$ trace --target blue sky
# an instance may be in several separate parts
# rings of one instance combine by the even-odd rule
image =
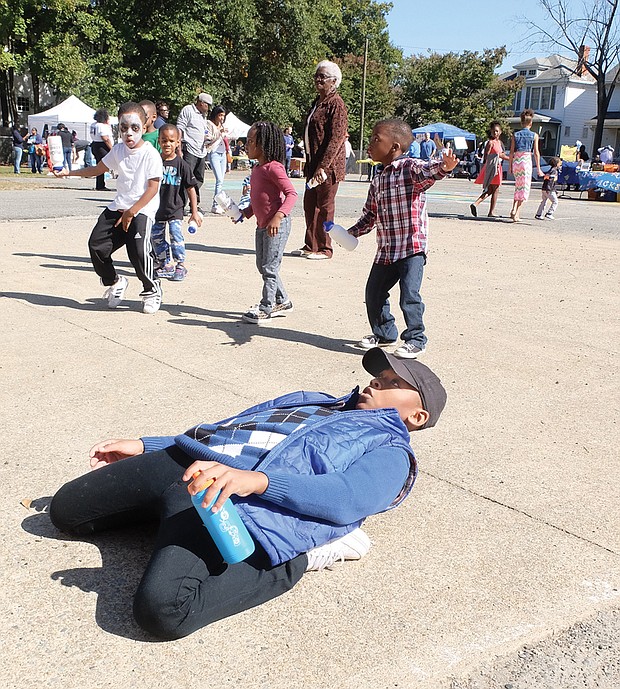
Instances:
[[[451,51],[460,52],[466,50],[476,51],[506,45],[509,55],[500,71],[507,71],[514,65],[536,55],[546,55],[553,51],[526,43],[521,44],[527,33],[526,28],[518,22],[518,16],[527,16],[530,20],[543,24],[544,15],[537,0],[521,0],[511,4],[487,0],[435,0],[423,2],[419,0],[390,0],[394,7],[387,17],[391,42],[402,49],[406,55],[426,53],[427,49],[442,53]],[[505,10],[501,5],[508,6]]]

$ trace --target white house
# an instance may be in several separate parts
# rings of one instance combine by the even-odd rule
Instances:
[[[504,80],[511,80],[522,76],[525,80],[525,86],[516,93],[513,105],[514,116],[506,119],[515,128],[519,128],[519,114],[523,109],[530,108],[535,112],[534,121],[532,129],[539,134],[541,155],[546,156],[556,155],[563,145],[573,146],[577,140],[581,141],[590,154],[594,130],[591,124],[592,118],[596,116],[597,106],[596,100],[597,92],[596,82],[583,68],[581,61],[555,54],[547,57],[534,58],[513,66],[513,71],[500,75]],[[584,52],[590,50],[585,46]]]
[[[616,83],[615,88],[610,101],[608,111],[606,115],[601,143],[601,147],[609,145],[614,148],[616,157],[620,156],[620,83]],[[616,67],[607,74],[606,83],[609,88],[618,78],[618,72],[620,67]],[[585,123],[594,130],[597,123],[596,113],[593,118]]]

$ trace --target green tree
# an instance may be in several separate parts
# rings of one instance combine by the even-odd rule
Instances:
[[[414,56],[405,61],[402,72],[398,80],[399,97],[398,114],[415,127],[435,121],[445,121],[474,133],[483,138],[488,122],[494,119],[502,120],[517,90],[522,87],[522,80],[502,81],[494,71],[503,61],[506,55],[505,47],[485,50],[481,53],[469,51],[441,55],[436,53],[425,56]]]

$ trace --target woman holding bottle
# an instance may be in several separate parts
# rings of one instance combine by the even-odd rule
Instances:
[[[327,221],[333,221],[335,209],[335,198],[340,181],[345,180],[346,160],[345,143],[348,131],[348,117],[347,108],[337,90],[342,78],[341,71],[337,64],[324,60],[317,65],[314,77],[314,83],[317,95],[306,120],[304,132],[304,146],[306,157],[304,172],[309,184],[304,193],[304,211],[306,223],[305,245],[292,253],[311,259],[329,259],[332,255],[332,247],[329,235],[324,232],[323,223]]]

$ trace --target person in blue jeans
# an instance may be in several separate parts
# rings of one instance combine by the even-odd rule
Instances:
[[[152,229],[151,236],[156,259],[155,272],[157,278],[169,278],[174,281],[181,281],[187,276],[185,244],[182,230],[183,210],[188,197],[191,214],[190,218],[199,228],[202,224],[202,216],[198,211],[196,187],[198,182],[193,175],[189,166],[178,153],[181,142],[179,129],[175,125],[167,123],[158,128],[158,139],[163,165],[163,176],[159,191],[160,202]],[[170,235],[170,243],[166,239],[166,224]]]
[[[63,532],[90,538],[106,531],[159,522],[154,549],[134,597],[133,612],[136,623],[150,635],[167,640],[182,638],[209,624],[266,602],[292,589],[307,571],[324,568],[339,560],[359,560],[370,548],[359,527],[367,516],[398,507],[411,491],[417,474],[417,464],[408,433],[435,426],[444,407],[447,394],[437,375],[418,361],[400,361],[378,348],[366,352],[361,363],[373,377],[368,386],[337,399],[325,393],[305,391],[293,392],[255,406],[222,421],[196,425],[180,435],[106,440],[95,444],[89,452],[91,471],[61,487],[52,498],[49,512],[52,523]],[[213,509],[218,510],[230,497],[256,545],[247,560],[227,566],[192,504],[190,494],[204,489],[210,479],[215,479],[203,498],[205,507],[219,493]],[[198,474],[189,487],[184,484]]]
[[[407,327],[401,334],[402,344],[394,352],[398,358],[415,358],[424,353],[427,341],[423,320],[424,307],[420,292],[427,250],[428,217],[425,191],[456,167],[458,160],[451,149],[440,159],[425,161],[409,157],[408,153],[412,140],[411,128],[403,120],[389,119],[378,122],[374,127],[368,149],[369,156],[382,164],[383,169],[372,181],[360,219],[347,231],[354,236],[358,237],[377,229],[377,251],[366,286],[365,297],[368,319],[373,332],[359,342],[358,346],[364,349],[396,343],[398,335],[394,317],[390,312],[389,292],[398,282],[400,289],[400,305]]]
[[[12,130],[13,163],[14,167],[14,174],[20,174],[21,163],[23,155],[23,151],[24,139],[17,125],[13,125]]]
[[[227,148],[225,138],[224,122],[226,115],[226,111],[223,106],[217,105],[211,111],[206,122],[205,139],[205,146],[209,163],[215,179],[215,185],[213,202],[211,212],[215,214],[221,214],[224,212],[216,202],[215,197],[222,191],[224,179],[227,168]]]

